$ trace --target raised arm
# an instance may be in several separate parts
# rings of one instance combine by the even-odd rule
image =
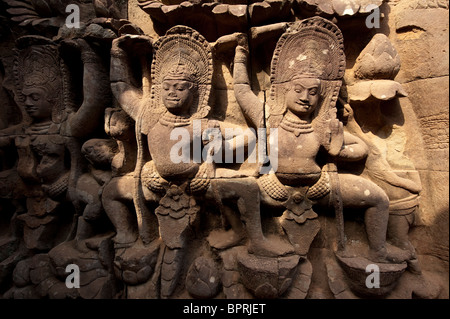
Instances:
[[[75,137],[85,137],[91,133],[99,126],[99,122],[102,118],[106,107],[111,104],[111,96],[109,84],[109,79],[107,70],[104,65],[101,58],[90,46],[84,39],[77,39],[65,44],[72,46],[81,51],[81,58],[83,65],[83,101],[77,112],[69,115],[66,129],[68,135]]]
[[[262,101],[255,95],[251,89],[250,81],[247,68],[248,60],[248,51],[244,45],[238,44],[236,47],[235,52],[233,73],[234,83],[234,91],[236,99],[242,110],[246,118],[255,129],[264,127],[264,112],[263,114],[264,105]]]
[[[138,88],[137,84],[135,83],[129,57],[125,50],[126,47],[131,50],[142,55],[143,59],[142,60],[144,69],[148,69],[150,66],[145,64],[147,63],[145,57],[151,50],[151,37],[139,36],[125,35],[113,41],[111,51],[111,59],[110,72],[111,88],[115,97],[121,106],[132,119],[136,120],[139,112],[140,106],[143,102],[143,92],[142,88]]]

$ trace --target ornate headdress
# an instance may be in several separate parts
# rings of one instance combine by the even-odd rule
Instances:
[[[203,118],[207,116],[210,108],[208,103],[211,87],[213,68],[211,49],[209,44],[203,36],[191,28],[184,26],[175,26],[168,31],[164,36],[154,43],[153,48],[154,52],[151,70],[152,86],[151,91],[152,105],[152,109],[157,112],[162,106],[162,102],[160,94],[162,82],[166,79],[183,79],[191,82],[197,87],[197,95],[191,108],[191,112],[192,118]]]
[[[38,36],[25,36],[17,39],[17,48],[14,62],[15,96],[16,102],[23,107],[25,101],[25,97],[22,92],[24,89],[36,87],[47,91],[47,98],[53,102],[52,119],[53,123],[60,123],[65,120],[66,115],[66,109],[69,105],[69,101],[67,85],[68,85],[67,72],[64,64],[60,58],[57,46],[50,40],[44,37]]]
[[[271,88],[269,102],[270,116],[280,117],[285,111],[285,93],[290,82],[297,77],[310,77],[320,79],[322,83],[322,98],[314,117],[325,118],[329,110],[335,107],[345,69],[345,58],[343,46],[343,35],[336,25],[321,17],[314,17],[294,23],[280,38],[275,50],[271,66]]]

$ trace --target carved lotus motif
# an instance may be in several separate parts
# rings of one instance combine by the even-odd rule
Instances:
[[[399,55],[385,34],[376,34],[365,48],[360,54],[356,61],[354,68],[355,76],[360,79],[394,79],[400,69],[401,65]]]
[[[259,257],[254,255],[244,253],[238,256],[238,267],[244,286],[252,292],[258,298],[276,298],[280,296],[291,286],[300,257],[296,255],[286,257],[272,258]]]
[[[404,90],[400,83],[394,81],[388,80],[374,80],[372,81],[361,81],[347,87],[348,94],[351,101],[364,101],[372,97],[373,97],[379,100],[390,100],[397,97],[404,97],[408,95]]]
[[[189,269],[187,274],[186,281],[186,287],[191,295],[197,298],[212,298],[218,293],[220,280],[218,271],[214,262],[211,258],[203,257],[198,257],[194,262]]]

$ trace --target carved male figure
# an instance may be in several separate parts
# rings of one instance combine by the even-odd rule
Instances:
[[[365,209],[365,222],[369,246],[368,258],[377,262],[386,262],[399,258],[387,251],[385,243],[389,214],[389,201],[383,190],[369,180],[350,174],[339,174],[339,183],[333,182],[336,177],[328,165],[323,165],[319,160],[334,161],[338,158],[348,160],[358,160],[367,155],[367,148],[361,140],[343,131],[343,125],[336,118],[335,105],[345,67],[345,60],[342,43],[342,35],[337,27],[324,19],[315,17],[292,26],[279,40],[272,62],[271,91],[268,122],[270,127],[278,127],[278,170],[272,174],[264,175],[259,178],[258,182],[261,187],[261,200],[266,205],[287,209],[288,218],[301,222],[317,216],[311,209],[312,205],[329,205],[331,192],[338,192],[344,207]],[[237,46],[234,63],[235,91],[237,100],[249,120],[257,127],[262,124],[262,103],[251,90],[250,83],[246,68],[248,51],[244,45]]]
[[[137,239],[145,245],[160,237],[166,246],[165,258],[178,264],[173,280],[169,285],[174,286],[189,232],[200,210],[197,201],[209,200],[218,203],[224,198],[236,201],[243,219],[247,221],[250,246],[255,253],[273,255],[279,253],[265,239],[262,234],[259,211],[248,209],[260,200],[254,195],[259,189],[250,177],[216,181],[214,163],[218,157],[213,153],[228,147],[235,149],[241,147],[255,139],[255,134],[247,135],[247,141],[241,139],[235,143],[227,143],[220,139],[218,149],[205,147],[211,142],[208,138],[213,131],[221,138],[226,137],[225,129],[236,127],[227,123],[207,119],[212,75],[212,56],[209,43],[193,30],[187,27],[177,26],[168,31],[165,37],[152,44],[148,38],[126,36],[113,41],[111,65],[112,89],[122,107],[136,122],[138,150],[136,168],[133,176],[129,175],[114,178],[106,187],[103,194],[103,204],[106,212],[116,229],[115,244],[118,249],[133,246]],[[141,60],[144,82],[141,90],[133,84],[132,70],[124,49],[128,46],[134,47],[134,52],[139,52],[144,56],[148,55],[153,45],[153,59],[151,71],[151,93],[144,80],[149,77],[145,59]],[[180,150],[187,150],[188,158],[178,163],[173,163],[173,156]],[[177,140],[176,129],[183,129],[190,138]],[[202,154],[200,159],[194,150],[196,142],[201,144]],[[130,210],[130,200],[135,204],[136,216]],[[162,289],[162,295],[170,295],[172,288]],[[241,193],[235,193],[236,188],[246,189]],[[153,208],[158,221],[149,210]]]

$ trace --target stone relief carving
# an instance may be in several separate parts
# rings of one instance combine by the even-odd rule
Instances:
[[[19,27],[41,28],[42,35],[23,34],[11,46],[11,58],[1,56],[5,68],[2,95],[12,94],[22,118],[3,118],[7,105],[2,101],[0,181],[1,218],[0,253],[0,292],[4,298],[275,298],[298,299],[322,297],[312,274],[322,262],[329,298],[385,298],[391,296],[441,298],[449,288],[438,284],[437,276],[424,270],[410,234],[416,223],[424,186],[418,169],[407,150],[407,131],[399,99],[408,95],[401,83],[395,80],[401,66],[399,54],[387,36],[379,32],[349,57],[339,18],[345,15],[359,21],[371,12],[365,9],[366,1],[266,1],[250,3],[243,1],[138,1],[139,7],[151,17],[158,36],[145,34],[140,27],[126,20],[123,2],[96,1],[82,3],[89,17],[78,30],[65,27],[61,4],[52,9],[46,1],[7,1],[9,14]],[[80,268],[80,287],[73,289],[66,285],[66,266],[73,264]],[[377,267],[381,281],[378,289],[367,287],[368,266]]]

